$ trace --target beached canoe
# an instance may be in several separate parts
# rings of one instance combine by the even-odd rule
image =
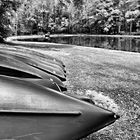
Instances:
[[[18,59],[14,59],[8,56],[9,55],[4,55],[0,54],[0,75],[5,75],[13,77],[24,78],[29,78],[42,79],[46,79],[51,81],[57,84],[61,89],[62,86],[62,89],[66,87],[65,86],[59,78],[54,75],[51,74],[46,72],[45,70],[42,70],[33,66],[23,62],[24,61],[19,61]]]
[[[46,61],[51,63],[57,65],[63,69],[64,69],[65,66],[63,62],[60,60],[56,58],[46,54],[45,55],[36,51],[28,49],[21,49],[23,48],[19,49],[19,46],[18,49],[6,48],[1,48],[1,49],[0,51],[3,52],[10,54],[22,56],[33,58],[35,58],[37,61],[46,62]]]
[[[35,140],[37,139],[42,140],[77,140],[101,129],[108,125],[112,124],[116,120],[120,117],[116,115],[116,114],[108,110],[102,108],[90,103],[83,101],[77,99],[51,89],[23,80],[6,76],[0,76],[0,135],[0,139],[28,140],[26,139]]]
[[[3,56],[14,60],[13,61],[17,60],[22,62],[20,63],[24,63],[35,68],[45,72],[49,74],[53,75],[57,77],[62,81],[66,81],[66,75],[64,71],[61,70],[63,69],[60,70],[57,68],[50,66],[46,64],[42,64],[44,63],[38,61],[34,58],[29,57],[31,58],[29,58],[25,56],[19,55],[14,54],[16,55],[14,55],[7,53],[1,51],[0,54],[0,56]]]

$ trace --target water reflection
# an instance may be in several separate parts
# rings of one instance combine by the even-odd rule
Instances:
[[[140,38],[129,38],[117,37],[119,38],[115,37],[91,37],[87,36],[77,37],[73,36],[75,37],[59,37],[51,38],[50,42],[60,43],[65,44],[69,44],[83,46],[91,47],[102,48],[116,50],[128,51],[135,52],[140,52]]]
[[[140,38],[136,38],[128,37],[129,38],[123,37],[103,37],[87,36],[68,36],[64,37],[60,36],[61,37],[52,37],[48,40],[40,39],[26,39],[23,41],[34,41],[45,42],[49,42],[65,44],[69,44],[83,46],[99,48],[103,48],[107,49],[118,50],[134,52],[140,52]]]

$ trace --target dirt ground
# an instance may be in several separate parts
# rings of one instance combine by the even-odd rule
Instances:
[[[140,140],[140,54],[138,53],[125,52],[108,50],[101,49],[95,48],[91,48],[76,46],[78,47],[60,48],[55,48],[47,49],[43,48],[37,49],[33,49],[44,54],[48,54],[58,58],[63,61],[66,67],[67,75],[67,80],[65,83],[67,86],[68,90],[66,93],[85,95],[88,96],[95,101],[98,105],[111,110],[115,112],[121,116],[121,118],[113,124],[81,140]]]

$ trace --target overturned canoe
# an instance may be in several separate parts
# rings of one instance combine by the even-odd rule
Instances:
[[[49,66],[49,64],[44,64],[38,60],[37,60],[34,58],[29,57],[29,58],[22,55],[18,55],[16,54],[14,55],[7,53],[1,51],[0,54],[0,56],[5,57],[8,59],[8,58],[14,60],[12,61],[17,61],[17,60],[22,63],[26,64],[40,70],[52,75],[56,76],[57,77],[62,81],[65,81],[66,80],[66,76],[64,72],[64,70],[63,72],[61,68],[59,71],[59,69],[52,66]]]
[[[8,55],[9,57],[9,55],[15,58],[16,60],[18,57],[25,58],[29,61],[31,58],[31,60],[36,62],[37,63],[41,64],[44,63],[42,64],[47,65],[53,68],[55,68],[63,72],[66,72],[64,66],[60,63],[56,63],[55,57],[53,60],[52,60],[45,58],[45,55],[44,57],[40,57],[40,54],[39,56],[34,54],[35,53],[32,54],[28,53],[30,54],[26,53],[26,55],[24,52],[16,51],[16,52],[12,50],[11,51],[7,49],[5,50],[6,49],[1,49],[0,54]]]
[[[62,92],[60,91],[65,91],[68,89],[64,88],[63,89],[61,88],[55,83],[49,80],[45,79],[39,79],[27,78],[23,78],[23,80],[34,83],[35,84],[48,88],[50,88],[57,91]]]
[[[24,49],[26,50],[22,49],[17,48],[19,49],[9,49],[1,48],[1,49],[0,51],[3,52],[13,55],[24,56],[29,58],[33,58],[37,60],[35,61],[41,61],[43,63],[49,62],[50,63],[58,66],[62,68],[63,70],[65,66],[63,62],[58,59],[55,58],[51,56],[46,54],[44,56],[43,54],[32,50],[32,51],[29,49]]]
[[[24,78],[29,78],[42,79],[46,79],[51,81],[57,84],[61,89],[62,86],[62,89],[65,88],[65,87],[61,80],[57,77],[53,75],[46,72],[44,71],[46,70],[42,70],[31,65],[27,64],[22,61],[17,60],[10,57],[6,55],[7,56],[1,55],[0,56],[0,75],[5,75],[13,77]]]
[[[114,122],[119,117],[112,112],[94,105],[63,94],[54,90],[37,85],[27,81],[21,80],[15,78],[11,78],[6,76],[0,76],[0,91],[1,89],[0,96],[0,139],[5,139],[24,140],[31,139],[36,140],[34,139],[47,140],[75,140],[79,139],[108,125]]]

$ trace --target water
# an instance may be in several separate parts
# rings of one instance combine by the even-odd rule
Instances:
[[[140,38],[128,38],[124,37],[126,38],[120,37],[93,37],[93,36],[91,37],[87,36],[77,37],[73,36],[75,37],[61,37],[51,38],[51,42],[66,44],[70,44],[74,45],[83,46],[99,48],[103,48],[107,49],[118,50],[134,52],[140,52]]]
[[[30,40],[28,38],[28,41],[34,41],[49,42],[65,44],[70,44],[74,45],[90,47],[101,48],[116,50],[128,51],[133,52],[139,52],[140,54],[140,38],[120,37],[103,37],[87,36],[67,36],[63,37],[62,36],[58,37],[51,37],[50,40],[45,40],[47,41],[43,40],[39,39],[39,40],[34,39]]]

